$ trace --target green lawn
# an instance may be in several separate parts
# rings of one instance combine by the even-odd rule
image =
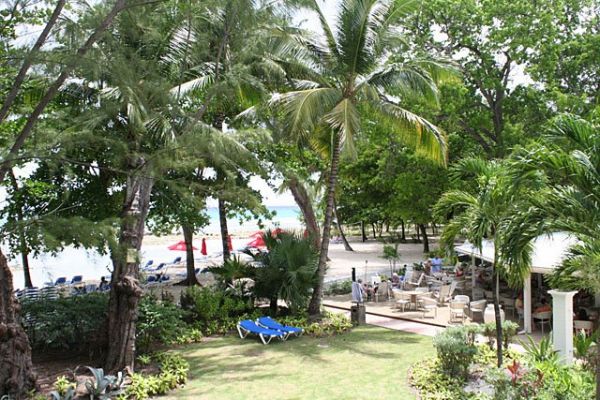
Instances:
[[[414,399],[413,394],[407,383],[407,371],[414,362],[433,354],[431,338],[372,326],[356,327],[351,333],[338,336],[318,339],[307,337],[296,339],[292,338],[285,342],[273,342],[267,346],[262,345],[257,338],[242,339],[232,335],[185,347],[179,351],[190,363],[190,379],[185,387],[174,392],[168,398],[235,400],[250,399],[256,400],[269,399],[275,400],[290,399]]]

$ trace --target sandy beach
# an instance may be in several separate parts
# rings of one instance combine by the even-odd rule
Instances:
[[[30,266],[33,283],[39,287],[64,275],[69,281],[73,275],[83,275],[83,280],[89,282],[98,282],[101,276],[109,275],[111,270],[111,261],[108,255],[81,249],[67,248],[56,256],[46,255],[30,259]],[[385,273],[389,275],[389,262],[381,257],[383,253],[383,243],[377,240],[371,239],[363,243],[359,237],[348,237],[354,252],[346,251],[341,243],[330,243],[328,270],[326,276],[327,280],[345,279],[350,277],[352,268],[356,268],[357,276],[365,278],[376,273]],[[172,235],[160,236],[146,235],[141,251],[142,265],[152,259],[155,265],[161,263],[171,263],[179,256],[185,262],[185,252],[168,250],[169,246],[182,240],[182,235]],[[198,250],[194,252],[197,267],[217,265],[222,262],[222,246],[220,236],[213,234],[203,234],[195,237],[193,243]],[[397,265],[408,264],[423,260],[422,244],[407,243],[399,245],[400,259]],[[243,231],[232,233],[232,242],[234,250],[242,249],[252,240],[251,235],[255,232]],[[18,264],[20,257],[11,261],[16,289],[23,287],[23,270]],[[169,265],[167,273],[175,278],[185,273],[185,263],[177,265]],[[206,241],[208,257],[201,256],[200,251],[203,237]]]

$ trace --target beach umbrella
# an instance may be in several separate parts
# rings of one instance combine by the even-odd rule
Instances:
[[[201,250],[201,254],[206,256],[207,254],[207,249],[206,240],[204,237],[202,240]]]
[[[233,251],[233,247],[232,242],[231,235],[228,235],[227,240],[228,247],[229,251]]]
[[[262,236],[260,236],[255,238],[246,244],[246,247],[251,248],[262,248],[266,247],[266,245]]]
[[[179,241],[179,242],[174,244],[170,246],[168,246],[168,249],[174,251],[186,251],[186,245],[185,241]],[[192,246],[192,250],[198,250],[196,247]]]

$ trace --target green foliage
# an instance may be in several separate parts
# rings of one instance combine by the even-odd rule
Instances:
[[[544,362],[556,364],[558,363],[558,352],[554,350],[551,336],[544,336],[537,345],[531,336],[527,336],[527,341],[520,341],[526,352],[527,358],[533,363],[540,363]]]
[[[215,274],[222,288],[229,288],[236,280],[244,278],[254,278],[255,274],[255,268],[250,265],[237,256],[234,256],[224,262],[221,266],[209,267],[207,271]]]
[[[409,377],[410,384],[419,391],[419,399],[428,400],[466,400],[475,399],[474,395],[466,393],[463,389],[463,381],[453,376],[448,374],[442,366],[441,360],[432,358],[420,362],[412,366]]]
[[[325,288],[324,293],[326,295],[342,295],[351,293],[352,280],[344,280],[342,281],[335,281],[330,284]]]
[[[475,344],[471,340],[469,332],[463,327],[451,327],[439,333],[434,337],[433,344],[437,351],[437,355],[441,368],[449,375],[462,380],[467,378],[469,371],[469,367],[477,351]]]
[[[345,333],[352,328],[352,324],[348,318],[343,314],[335,313],[325,312],[322,319],[318,321],[310,323],[305,316],[300,317],[296,316],[282,318],[280,322],[286,325],[299,327],[303,328],[306,335],[317,337],[322,337]]]
[[[268,251],[259,253],[253,256],[256,260],[262,264],[256,271],[254,292],[257,297],[270,299],[271,312],[277,312],[277,300],[284,300],[292,312],[296,312],[306,306],[314,284],[316,275],[318,256],[311,239],[302,237],[296,234],[286,233],[280,233],[276,237],[269,232],[265,232],[263,236]]]
[[[575,333],[573,338],[574,350],[574,354],[582,363],[582,367],[586,369],[592,370],[596,364],[596,354],[598,350],[597,345],[598,336],[600,335],[600,331],[596,330],[593,334],[589,335],[583,330]]]
[[[514,322],[509,320],[505,320],[502,324],[502,332],[504,344],[504,348],[508,348],[508,346],[512,341],[512,340],[517,333],[518,331],[519,326],[518,324]]]
[[[41,351],[49,349],[63,350],[68,349],[78,351],[93,351],[103,346],[102,340],[105,336],[104,331],[108,301],[108,295],[100,293],[92,293],[86,295],[67,297],[54,300],[48,299],[33,300],[25,299],[22,304],[23,323],[27,331],[33,349]]]
[[[189,287],[181,294],[181,307],[189,314],[189,320],[193,325],[198,327],[201,332],[206,335],[210,335],[216,333],[224,333],[230,330],[234,329],[239,319],[245,319],[249,313],[253,313],[253,304],[250,299],[238,297],[222,290],[217,290],[209,288]]]
[[[158,395],[164,394],[178,386],[186,383],[189,370],[189,363],[183,357],[169,353],[160,353],[152,356],[159,364],[160,373],[157,375],[145,376],[141,374],[135,373],[131,375],[131,384],[126,388],[125,393],[127,399],[136,400],[143,400]]]
[[[87,379],[85,382],[85,386],[91,399],[110,400],[113,396],[117,396],[123,393],[124,385],[124,372],[118,372],[117,376],[105,375],[103,368],[84,367],[92,374],[93,379]]]
[[[63,375],[56,378],[54,385],[55,390],[50,393],[51,399],[54,400],[71,400],[75,397],[75,393],[76,385],[69,381],[67,377]]]
[[[140,352],[148,351],[154,343],[172,344],[177,343],[184,343],[190,340],[197,338],[198,333],[192,330],[184,320],[186,312],[176,305],[167,301],[159,301],[148,295],[142,298],[140,302],[138,315],[136,345]]]

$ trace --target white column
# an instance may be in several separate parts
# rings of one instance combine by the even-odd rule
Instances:
[[[573,297],[578,291],[569,291],[551,290],[547,292],[552,295],[553,301],[553,338],[555,351],[558,351],[560,357],[565,364],[571,364],[573,359]]]
[[[525,332],[530,334],[532,331],[532,297],[531,276],[530,272],[524,280],[523,301],[524,330]]]

